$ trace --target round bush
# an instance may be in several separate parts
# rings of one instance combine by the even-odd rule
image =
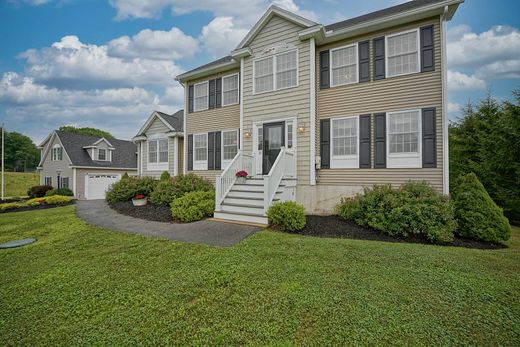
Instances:
[[[297,203],[293,201],[286,201],[273,204],[268,210],[267,214],[268,218],[270,224],[275,226],[285,231],[296,231],[300,230],[304,228],[306,224],[305,210],[304,206]]]
[[[150,195],[150,200],[154,205],[159,206],[168,206],[175,200],[177,192],[176,191],[174,182],[170,179],[171,180],[161,180],[157,185],[153,192]]]
[[[28,194],[31,198],[40,197],[44,197],[47,192],[48,191],[53,189],[53,187],[49,185],[38,185],[32,187],[28,190]]]
[[[182,197],[184,194],[195,191],[214,191],[214,186],[209,180],[192,173],[184,175],[180,175],[172,179],[173,183],[175,187],[175,198]]]
[[[455,201],[455,215],[458,221],[458,226],[457,233],[463,237],[490,242],[496,242],[508,240],[511,235],[511,228],[507,218],[504,216],[503,211],[491,198],[482,184],[473,172],[459,178],[456,182],[454,189],[452,193]]]
[[[143,194],[148,198],[155,188],[158,182],[151,177],[128,177],[117,182],[111,185],[106,194],[106,199],[109,203],[129,201],[137,194]]]
[[[336,207],[336,213],[343,219],[353,221],[360,225],[372,228],[392,236],[416,236],[424,238],[434,243],[445,243],[453,241],[453,233],[456,227],[453,204],[445,197],[438,193],[429,185],[425,182],[409,182],[396,189],[388,185],[375,185],[371,188],[365,188],[363,194],[357,194],[354,198],[344,199]]]
[[[204,218],[213,216],[213,214],[215,207],[215,195],[214,191],[205,192],[201,191],[195,191],[186,194],[183,196],[175,200],[171,204],[171,209],[173,218],[182,222],[192,222],[200,220]]]
[[[160,181],[165,181],[166,179],[166,181],[170,179],[171,177],[171,176],[168,171],[164,171],[161,175],[160,177]]]

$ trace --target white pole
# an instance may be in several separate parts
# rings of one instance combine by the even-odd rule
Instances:
[[[2,123],[2,150],[1,159],[2,163],[1,174],[1,199],[4,200],[4,123]]]

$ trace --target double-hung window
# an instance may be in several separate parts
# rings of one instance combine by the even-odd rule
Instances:
[[[239,83],[238,74],[227,76],[222,77],[222,106],[237,104],[239,101]]]
[[[69,188],[69,178],[67,177],[62,177],[61,180],[61,187],[64,188]]]
[[[168,140],[166,139],[160,139],[159,138],[158,143],[159,163],[163,163],[168,162]]]
[[[209,83],[210,82],[207,81],[200,83],[194,85],[194,111],[199,111],[208,109],[208,99],[209,87]]]
[[[420,67],[419,44],[419,29],[414,29],[414,30],[392,35],[386,37],[387,71],[387,76],[390,77],[413,73],[419,72]]]
[[[230,131],[222,131],[222,160],[224,164],[229,163],[236,155],[238,151],[238,130],[232,130]]]
[[[148,140],[148,170],[168,170],[168,138],[153,138]]]
[[[268,57],[259,59],[254,62],[254,74],[253,78],[254,88],[254,93],[260,93],[297,86],[298,82],[298,50],[292,50],[290,51],[284,52]]]
[[[148,162],[151,163],[157,163],[157,140],[149,140],[148,143]]]
[[[63,150],[62,152],[62,147],[55,147],[53,148],[51,153],[52,157],[52,161],[58,161],[62,160],[62,156]]]
[[[44,181],[45,185],[52,186],[52,177],[45,177],[45,180]]]
[[[208,142],[207,137],[207,132],[202,134],[194,134],[193,148],[194,156],[194,170],[207,170],[207,160],[208,150],[207,146]]]
[[[343,85],[358,82],[358,45],[356,44],[338,48],[331,50],[331,71],[330,69],[331,77],[331,86]]]
[[[388,167],[421,167],[422,163],[421,154],[421,110],[410,110],[406,111],[392,112],[387,114],[388,163]]]
[[[98,149],[98,160],[103,161],[107,160],[106,153],[106,149]]]
[[[331,168],[354,168],[359,167],[358,152],[358,145],[359,141],[358,136],[359,131],[358,128],[358,119],[357,115],[352,117],[339,118],[331,119]]]

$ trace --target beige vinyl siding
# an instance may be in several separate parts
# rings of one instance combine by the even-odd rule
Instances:
[[[307,130],[303,133],[294,132],[297,148],[297,170],[298,184],[309,185],[309,156],[310,152],[309,131],[308,127],[310,118],[309,112],[310,102],[309,94],[310,90],[310,53],[309,40],[301,42],[298,38],[298,32],[304,28],[275,15],[256,36],[249,46],[253,54],[244,60],[244,130],[253,129],[253,122],[274,120],[297,117],[297,123],[295,127],[303,123],[307,124]],[[292,46],[298,49],[298,86],[286,89],[253,95],[253,63],[256,58],[263,57],[264,50],[285,45]],[[247,154],[252,152],[252,138],[244,138],[244,149]]]
[[[120,174],[121,176],[125,173],[132,175],[137,174],[137,170],[122,170],[106,168],[94,168],[90,169],[76,169],[76,197],[79,199],[85,199],[85,183],[87,174]],[[70,181],[72,185],[72,177]]]
[[[317,172],[318,185],[370,185],[376,183],[387,183],[398,185],[410,180],[428,180],[437,190],[442,191],[443,174],[442,147],[443,143],[442,132],[443,116],[442,103],[441,57],[440,24],[438,16],[426,20],[404,25],[388,30],[378,32],[316,48],[316,89],[317,93],[316,112],[317,117],[316,128],[316,153],[320,156],[320,133],[319,120],[334,117],[366,114],[432,107],[436,108],[437,122],[436,126],[437,136],[437,168],[417,169],[324,169]],[[379,80],[336,87],[320,90],[319,71],[319,52],[325,50],[367,40],[432,24],[434,25],[435,59],[435,72],[418,73]],[[371,63],[371,80],[373,77],[373,46],[370,40]],[[374,135],[372,122],[372,167],[374,159]]]
[[[45,145],[44,154],[46,150],[47,152],[42,162],[42,169],[40,173],[40,180],[41,184],[45,184],[45,177],[52,177],[52,183],[53,187],[57,188],[58,184],[57,179],[57,170],[61,171],[60,177],[69,177],[69,185],[72,190],[73,179],[72,178],[72,169],[68,168],[71,162],[66,152],[64,147],[62,147],[62,160],[58,161],[52,161],[52,148],[57,144],[61,146],[61,143],[56,135]]]
[[[158,178],[164,170],[148,170],[148,146],[147,141],[142,142],[143,171],[141,175],[154,177]],[[153,122],[150,124],[149,128],[145,131],[145,135],[149,137],[150,136],[156,134],[163,134],[171,131],[159,118],[155,118]],[[168,136],[168,170],[171,175],[174,171],[174,158],[175,148],[174,139]]]
[[[187,136],[190,134],[204,133],[227,130],[238,129],[240,128],[240,104],[235,104],[218,108],[186,113],[186,132],[185,137],[187,146],[188,143]],[[233,74],[239,73],[239,69],[235,68],[230,70],[188,82],[189,85]],[[220,170],[196,170],[188,172],[193,172],[203,177],[208,178],[213,184],[216,175],[220,174]],[[186,89],[186,98],[188,92]]]

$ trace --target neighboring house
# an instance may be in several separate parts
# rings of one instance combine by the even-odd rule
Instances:
[[[441,193],[448,194],[448,171],[446,75],[446,21],[450,20],[463,0],[416,0],[330,25],[322,25],[275,6],[271,6],[230,55],[177,76],[185,89],[185,132],[187,140],[184,171],[196,173],[214,180],[216,185],[216,218],[266,223],[265,211],[275,200],[294,200],[303,204],[310,213],[330,212],[341,197],[351,196],[366,186],[385,183],[399,185],[409,180],[426,180]],[[236,183],[234,175],[240,169],[246,169],[253,177],[242,184]]]
[[[118,181],[126,171],[130,176],[137,174],[137,162],[136,145],[130,141],[115,139],[108,139],[97,136],[89,136],[68,132],[54,131],[40,144],[41,154],[41,159],[38,169],[40,173],[40,183],[53,186],[55,188],[70,188],[77,199],[103,199],[107,188],[113,183]]]
[[[149,176],[159,178],[164,171],[168,171],[170,175],[175,176],[183,172],[184,151],[183,142],[183,133],[184,111],[181,110],[171,115],[156,111],[152,113],[134,138],[132,139],[137,146],[138,160],[138,174],[141,176]]]

